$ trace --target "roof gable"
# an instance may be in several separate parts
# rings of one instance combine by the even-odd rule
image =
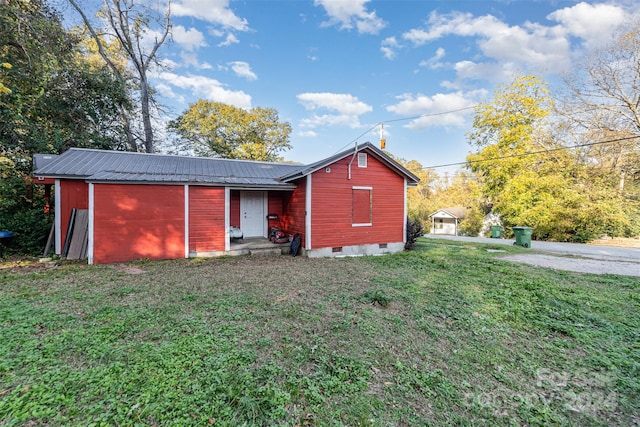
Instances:
[[[367,152],[379,160],[388,167],[400,175],[407,179],[408,186],[416,186],[420,179],[382,151],[369,142],[356,146],[355,149],[349,149],[322,160],[300,168],[288,174],[281,177],[281,181],[290,182],[313,173],[347,157],[351,157],[360,152]]]

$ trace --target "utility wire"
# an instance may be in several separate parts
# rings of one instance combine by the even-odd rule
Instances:
[[[459,109],[446,111],[444,112],[424,114],[416,116],[404,118],[394,119],[381,122],[382,123],[389,123],[403,121],[414,120],[425,117],[439,116],[463,111],[473,109],[478,105],[471,105],[473,106],[464,107]]]
[[[640,136],[630,136],[632,137],[627,137],[610,140],[587,143],[541,150],[537,151],[518,154],[507,155],[485,159],[461,162],[439,165],[423,167],[422,169],[432,169],[444,167],[467,165],[467,164],[478,163],[506,159],[511,158],[524,157],[538,154],[583,147],[606,144],[640,138]]]
[[[380,125],[390,123],[404,121],[415,120],[420,118],[444,115],[463,111],[476,108],[477,105],[471,105],[473,106],[464,107],[459,109],[436,113],[431,113],[408,117],[389,120],[382,121],[377,123],[357,137],[352,140],[337,150],[335,154],[336,154],[355,142],[374,129]]]

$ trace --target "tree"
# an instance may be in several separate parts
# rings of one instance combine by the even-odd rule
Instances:
[[[625,210],[624,200],[600,180],[594,178],[590,162],[585,162],[582,153],[560,143],[558,130],[550,120],[553,102],[543,81],[533,76],[518,77],[509,85],[502,86],[496,91],[493,101],[477,107],[474,122],[474,131],[469,134],[470,142],[480,149],[477,153],[468,156],[470,168],[482,178],[484,194],[500,214],[506,225],[526,225],[532,227],[535,238],[565,241],[588,241],[606,233],[613,236],[629,234],[634,228],[632,218]]]
[[[431,202],[431,197],[435,190],[435,184],[439,178],[437,173],[432,169],[425,169],[420,162],[413,160],[407,161],[403,159],[394,158],[421,180],[416,187],[409,187],[407,190],[407,211],[409,218],[413,221],[419,221],[424,227],[429,224],[428,215],[436,210]],[[388,153],[393,158],[392,154]]]
[[[188,144],[193,153],[197,156],[266,161],[281,161],[278,153],[291,148],[289,137],[291,126],[288,122],[279,123],[278,112],[274,109],[257,107],[250,110],[246,110],[222,103],[200,100],[193,104],[175,120],[169,123],[168,129]]]
[[[27,252],[42,248],[42,240],[47,237],[48,218],[42,214],[43,205],[42,188],[31,183],[33,153],[47,153],[56,154],[76,146],[114,149],[123,139],[123,131],[114,112],[126,99],[124,88],[114,81],[111,74],[102,70],[90,69],[78,53],[78,39],[64,30],[55,11],[34,0],[8,0],[0,3],[0,63],[5,64],[0,70],[0,80],[5,88],[0,95],[0,225],[18,233],[14,242],[19,249]]]
[[[473,125],[474,130],[468,134],[469,142],[480,149],[478,153],[470,155],[467,159],[470,163],[471,169],[484,177],[484,193],[491,198],[499,197],[510,179],[528,169],[532,158],[523,155],[536,149],[544,149],[544,132],[546,128],[544,120],[549,116],[553,103],[545,83],[537,76],[519,76],[510,84],[501,86],[495,91],[493,102],[479,104],[476,108]]]
[[[554,167],[559,162],[567,163],[566,154],[561,151],[553,151],[548,154],[534,156],[529,153],[557,147],[549,136],[547,119],[551,112],[553,103],[545,83],[536,76],[518,76],[508,85],[500,86],[494,94],[493,101],[479,105],[476,109],[473,125],[474,129],[469,135],[470,143],[478,147],[479,151],[468,156],[471,170],[481,178],[483,193],[507,225],[528,225],[534,227],[534,232],[538,238],[548,237],[558,224],[554,221],[555,213],[567,214],[555,203],[561,203],[568,197],[560,192],[570,187],[568,169]],[[552,155],[555,161],[549,161]]]
[[[481,229],[486,207],[485,196],[483,195],[481,185],[477,176],[469,171],[465,170],[455,171],[452,177],[445,177],[439,184],[431,199],[434,206],[430,213],[432,213],[439,209],[449,207],[464,207],[466,212],[466,217],[461,220],[459,226],[461,233],[468,235],[477,235]]]
[[[566,85],[570,93],[566,99],[562,110],[565,114],[567,127],[571,132],[571,136],[580,143],[602,142],[581,149],[582,159],[590,164],[590,173],[594,179],[610,182],[611,191],[623,193],[627,200],[640,201],[640,21],[636,20],[621,30],[608,45],[589,52],[575,72],[565,77]]]
[[[154,132],[152,124],[152,110],[155,104],[148,74],[150,67],[157,64],[157,56],[158,50],[164,43],[171,30],[170,9],[170,1],[162,18],[157,16],[152,8],[138,4],[133,0],[105,0],[101,13],[104,17],[107,24],[108,30],[97,31],[93,24],[75,0],[68,0],[74,9],[79,13],[83,20],[96,45],[98,51],[112,72],[122,84],[126,84],[130,89],[135,88],[139,94],[139,111],[143,127],[143,138],[139,138],[134,132],[132,124],[134,113],[131,109],[121,108],[122,119],[127,133],[127,139],[132,150],[137,151],[139,147],[138,140],[142,139],[141,145],[145,152],[150,153],[154,152]],[[132,66],[133,73],[129,73],[121,68],[104,42],[108,36],[114,37],[122,51]],[[155,37],[149,49],[146,48],[152,19],[160,26],[159,36]]]
[[[5,151],[20,152],[29,155],[35,152],[59,153],[72,146],[84,146],[110,148],[118,145],[113,142],[122,139],[122,129],[114,119],[113,110],[126,101],[123,87],[104,69],[90,69],[78,54],[78,40],[64,30],[55,12],[36,1],[13,0],[1,3],[0,28],[0,57],[10,65],[0,76],[9,91],[0,96],[0,140]]]

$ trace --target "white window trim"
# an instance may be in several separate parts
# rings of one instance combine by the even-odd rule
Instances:
[[[373,192],[373,187],[371,186],[352,186],[352,191],[355,190],[367,190],[371,192]],[[372,222],[368,222],[370,223],[352,223],[352,227],[370,227],[373,225]],[[371,217],[373,213],[371,211]],[[371,208],[372,210],[372,205]]]
[[[367,162],[368,158],[367,157],[367,153],[358,153],[358,168],[367,168]]]

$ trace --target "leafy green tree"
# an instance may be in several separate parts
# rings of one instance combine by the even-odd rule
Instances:
[[[484,195],[500,214],[506,225],[527,225],[533,227],[536,238],[546,237],[557,226],[553,216],[558,212],[566,213],[559,205],[568,197],[559,193],[570,187],[564,169],[556,169],[551,159],[528,154],[550,148],[557,148],[549,139],[547,119],[552,111],[553,103],[545,83],[536,76],[520,76],[515,78],[511,84],[502,86],[497,89],[491,102],[480,104],[476,109],[473,125],[474,129],[469,135],[470,142],[480,150],[476,153],[469,155],[470,169],[481,177]],[[561,157],[562,151],[554,151],[552,155]]]
[[[430,213],[432,213],[439,209],[449,207],[465,207],[466,217],[460,221],[459,227],[462,234],[471,235],[477,235],[481,229],[486,207],[485,197],[482,192],[482,188],[477,176],[472,172],[465,170],[460,170],[455,172],[452,177],[446,177],[440,182],[431,198],[434,208]]]
[[[126,99],[124,88],[105,70],[90,69],[78,54],[76,37],[64,31],[56,12],[37,0],[8,0],[0,3],[0,70],[0,80],[5,88],[0,95],[0,228],[16,231],[15,246],[22,251],[41,249],[47,236],[49,218],[42,214],[43,201],[41,186],[33,186],[31,181],[33,153],[60,153],[73,146],[108,148],[118,148],[123,139],[123,130],[118,121],[117,109]]]
[[[512,178],[520,175],[529,168],[533,158],[524,155],[537,149],[544,148],[542,142],[546,127],[545,120],[551,112],[553,103],[545,83],[536,76],[518,76],[511,84],[501,86],[495,91],[493,102],[479,104],[476,108],[472,131],[468,135],[470,143],[478,148],[479,152],[468,156],[467,160],[470,162],[471,170],[481,175],[484,179],[484,193],[491,198],[498,198],[503,195],[505,187]]]
[[[289,122],[279,122],[278,115],[275,109],[257,107],[250,110],[246,110],[233,106],[221,103],[200,100],[193,104],[175,120],[169,123],[168,129],[180,138],[196,156],[265,161],[281,161],[278,153],[291,148],[289,137],[291,126]]]
[[[431,197],[435,190],[435,184],[439,178],[437,173],[432,169],[425,169],[420,162],[414,160],[406,161],[402,159],[395,159],[420,179],[420,181],[416,187],[409,187],[407,191],[407,209],[409,218],[413,221],[417,221],[421,223],[423,227],[428,227],[429,222],[428,215],[435,210],[431,201]]]
[[[493,101],[477,107],[474,122],[474,131],[469,134],[470,142],[478,147],[479,151],[468,156],[471,170],[481,177],[483,184],[483,193],[494,206],[507,226],[524,225],[533,227],[533,234],[536,238],[565,241],[587,241],[598,237],[602,234],[619,235],[627,234],[633,227],[629,215],[625,214],[625,201],[602,180],[594,179],[592,164],[584,159],[581,152],[562,145],[557,137],[558,129],[550,123],[553,102],[544,82],[533,76],[519,76],[509,85],[502,86],[496,91]]]

